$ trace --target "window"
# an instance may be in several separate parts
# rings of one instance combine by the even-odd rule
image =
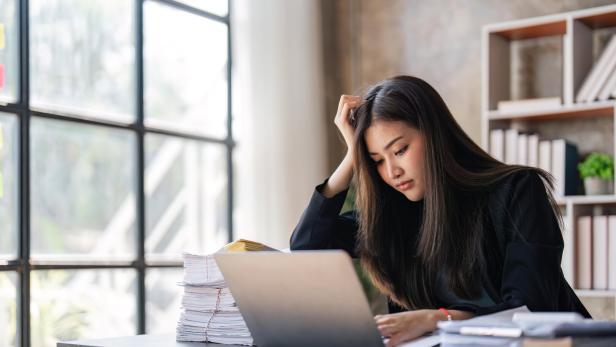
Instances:
[[[174,333],[180,309],[182,265],[181,252],[212,252],[231,240],[232,230],[232,174],[233,142],[230,117],[229,0],[201,1],[143,0],[0,0],[0,322],[0,346],[54,346],[60,340],[152,333]]]

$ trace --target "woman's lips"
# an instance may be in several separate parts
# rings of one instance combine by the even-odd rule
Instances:
[[[411,189],[414,185],[414,181],[412,180],[407,180],[396,185],[396,188],[401,191],[403,191]]]

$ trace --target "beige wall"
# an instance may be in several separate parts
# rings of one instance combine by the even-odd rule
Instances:
[[[613,0],[522,0],[515,1],[472,0],[321,0],[323,28],[326,110],[328,126],[329,169],[334,169],[344,150],[331,121],[336,111],[338,97],[342,93],[354,93],[379,80],[398,74],[411,74],[423,78],[434,86],[442,95],[453,114],[466,132],[479,144],[481,135],[480,120],[480,39],[481,27],[486,24],[503,21],[552,14],[615,3]],[[535,69],[540,73],[546,69]]]

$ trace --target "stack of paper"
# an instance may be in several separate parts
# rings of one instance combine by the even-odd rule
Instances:
[[[176,330],[176,341],[189,341],[210,342],[228,344],[253,345],[253,340],[236,304],[212,255],[205,256],[189,254],[184,254],[184,278],[181,284],[184,288],[180,318]]]
[[[179,284],[184,288],[180,318],[176,330],[176,337],[177,341],[211,342],[225,344],[253,345],[253,339],[248,329],[232,295],[216,262],[213,255],[197,255],[184,253],[184,275],[183,282]],[[217,252],[275,251],[277,250],[260,243],[241,239],[228,244]]]

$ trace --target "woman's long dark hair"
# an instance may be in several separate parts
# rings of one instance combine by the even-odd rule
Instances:
[[[378,287],[405,309],[436,307],[435,286],[437,275],[441,276],[455,294],[463,298],[473,298],[479,295],[478,283],[484,261],[482,247],[489,191],[503,178],[523,170],[535,170],[545,182],[550,201],[555,206],[550,190],[552,186],[552,177],[542,170],[504,164],[494,159],[470,139],[456,122],[439,94],[426,82],[416,77],[398,76],[381,82],[370,88],[364,96],[364,102],[355,112],[353,121],[355,128],[355,176],[357,189],[356,204],[361,220],[357,248],[362,264]],[[420,131],[425,136],[423,218],[417,222],[415,230],[409,230],[409,223],[403,223],[413,203],[382,180],[370,155],[365,140],[365,132],[374,120],[402,121]]]

